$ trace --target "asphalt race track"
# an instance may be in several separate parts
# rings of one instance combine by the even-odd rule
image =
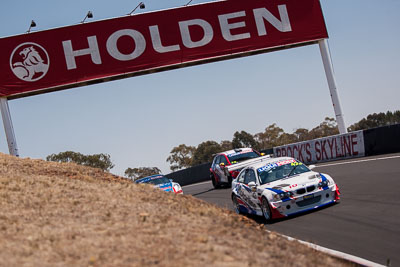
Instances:
[[[289,236],[342,252],[363,258],[384,265],[390,260],[390,266],[400,266],[400,154],[385,155],[323,163],[317,165],[316,171],[328,173],[333,177],[339,186],[341,194],[341,203],[309,213],[287,219],[277,221],[267,225],[268,229]],[[189,194],[206,201],[233,210],[230,198],[231,188],[214,190],[210,181],[198,184],[183,187],[184,194]],[[261,223],[261,217],[250,217]]]

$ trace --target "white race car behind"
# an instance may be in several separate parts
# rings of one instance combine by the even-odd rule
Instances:
[[[282,157],[278,158],[272,158],[268,160],[250,165],[243,169],[232,183],[232,200],[236,213],[244,213],[262,216],[268,221],[274,219],[282,218],[311,210],[340,201],[340,194],[339,189],[333,179],[329,175],[312,171],[313,166],[308,167],[304,164],[290,157]]]

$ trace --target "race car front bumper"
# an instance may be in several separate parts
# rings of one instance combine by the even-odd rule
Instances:
[[[316,209],[328,205],[332,204],[340,200],[340,194],[339,189],[336,184],[330,186],[325,188],[320,188],[312,193],[299,196],[294,196],[287,200],[283,201],[270,202],[270,205],[273,218],[280,218],[294,215]]]

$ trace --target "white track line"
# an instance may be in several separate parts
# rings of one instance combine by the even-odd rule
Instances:
[[[336,163],[326,164],[318,165],[315,167],[322,167],[331,166],[340,165],[349,164],[365,162],[371,161],[384,160],[391,159],[400,158],[400,156],[392,156],[388,157],[378,158],[368,159],[360,160],[356,160],[345,162]]]
[[[313,249],[324,253],[329,255],[349,261],[363,266],[372,267],[385,267],[385,265],[382,265],[362,258],[352,255],[338,251],[330,249],[311,243],[297,239],[285,235],[279,234],[290,241],[298,241],[298,242],[307,246]]]

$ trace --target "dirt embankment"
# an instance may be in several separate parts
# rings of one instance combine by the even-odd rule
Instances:
[[[41,160],[19,159],[0,153],[0,266],[147,266],[151,265],[168,266],[336,266],[348,266],[344,262],[314,251],[296,242],[290,242],[274,233],[267,233],[264,227],[247,218],[204,202],[189,196],[177,196],[144,185],[140,186],[102,171],[73,164],[60,164]]]

